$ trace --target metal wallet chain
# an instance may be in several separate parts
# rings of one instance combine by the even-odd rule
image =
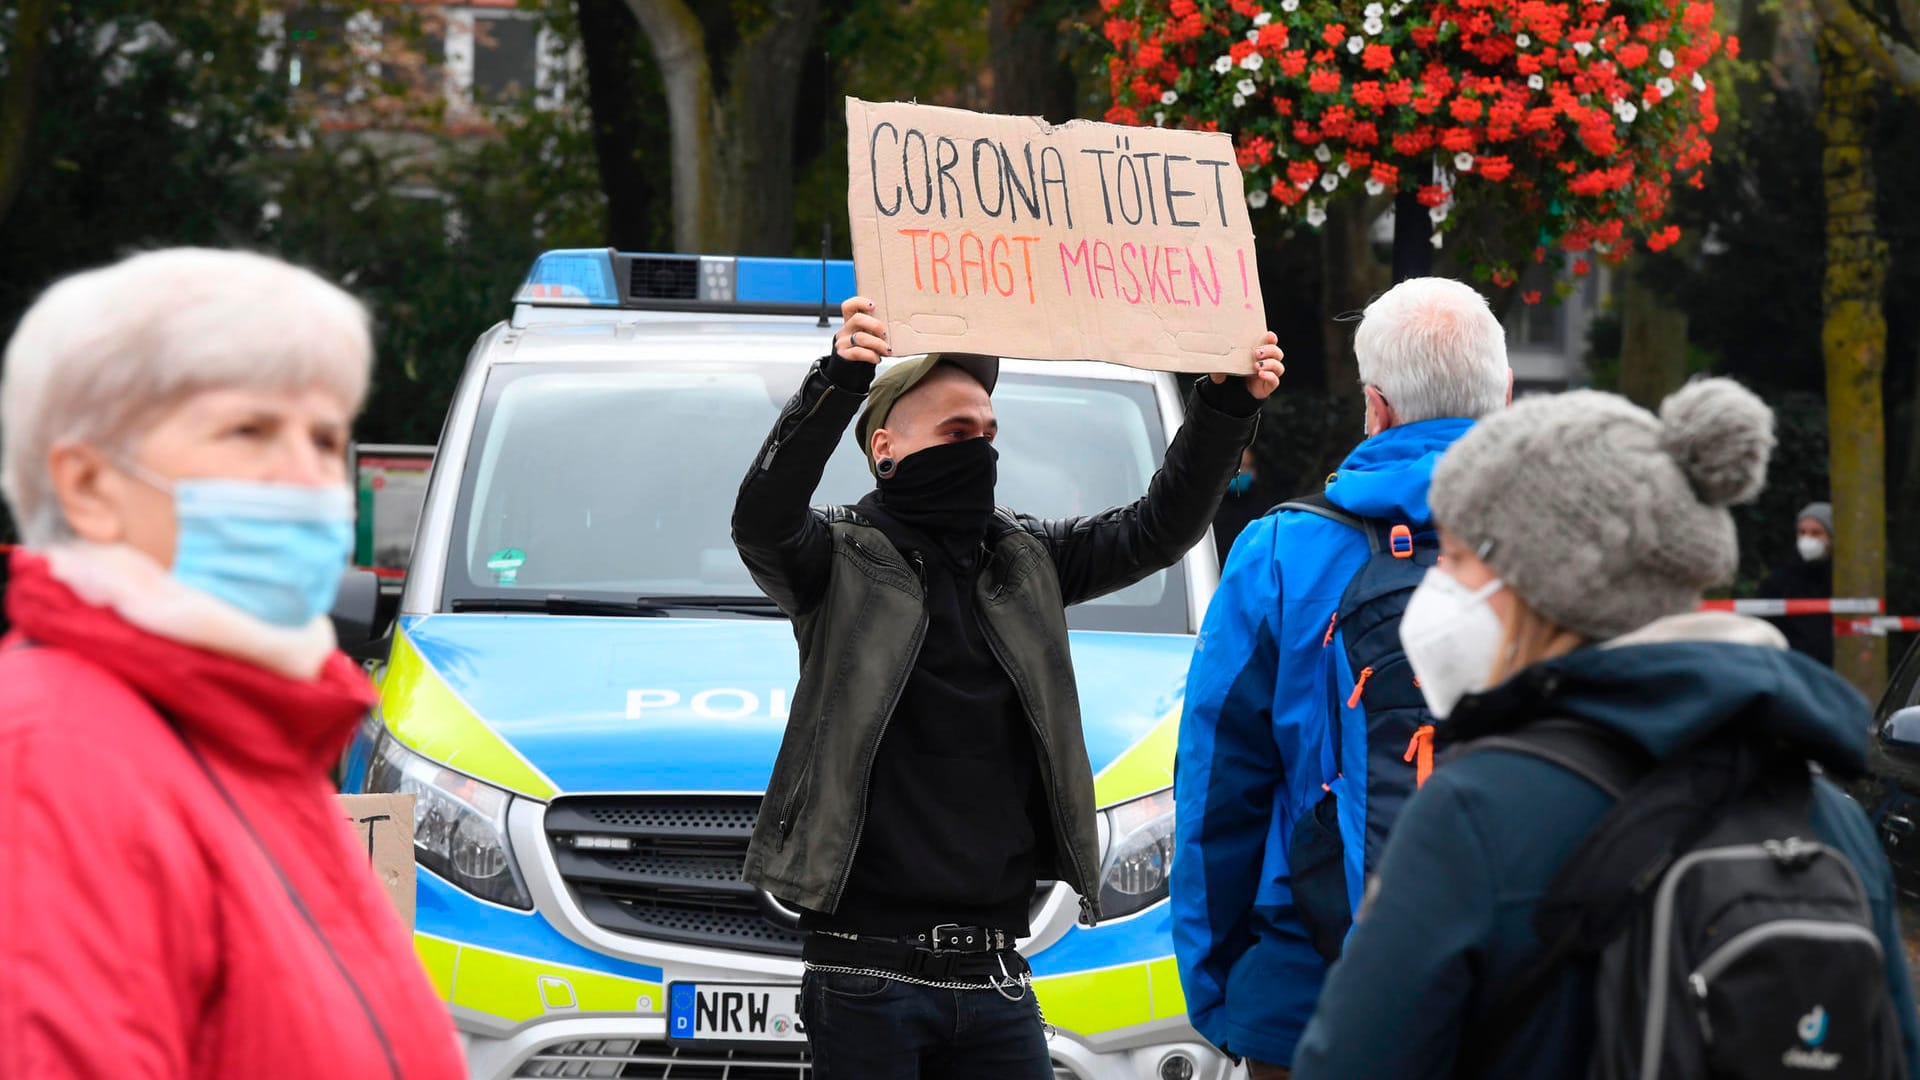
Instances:
[[[1031,993],[1032,977],[1029,971],[1016,976],[1006,970],[1004,960],[1000,960],[1003,978],[987,975],[985,983],[931,980],[880,969],[806,962],[805,967],[811,971],[872,977],[928,988],[970,991],[991,989],[1009,1002],[1017,1002],[1031,996],[1046,1038],[1051,1041],[1057,1031],[1046,1019],[1037,997]],[[1018,987],[1019,993],[1009,993],[1006,987]]]

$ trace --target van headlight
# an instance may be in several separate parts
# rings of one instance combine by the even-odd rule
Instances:
[[[1107,828],[1100,873],[1100,904],[1103,917],[1112,918],[1136,913],[1168,897],[1173,852],[1175,803],[1171,787],[1155,793],[1109,807],[1102,814]]]
[[[507,812],[512,798],[506,791],[444,767],[402,746],[389,732],[381,732],[365,782],[368,792],[415,795],[414,830],[416,857],[420,864],[448,881],[484,900],[530,911],[533,903],[517,874],[506,833]]]

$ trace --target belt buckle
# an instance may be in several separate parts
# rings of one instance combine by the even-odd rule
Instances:
[[[947,946],[943,941],[943,931],[945,940],[958,944],[958,936],[964,930],[969,929],[957,924],[939,924],[932,929],[931,938],[931,949],[938,951],[944,950]],[[973,944],[969,939],[968,944]]]

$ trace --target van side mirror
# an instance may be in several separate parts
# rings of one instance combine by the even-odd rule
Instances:
[[[1892,748],[1920,754],[1920,706],[1911,706],[1894,711],[1882,724],[1880,734],[1882,740]]]
[[[362,663],[375,657],[379,626],[380,584],[378,576],[369,570],[352,568],[343,573],[338,594],[330,615],[341,650]]]

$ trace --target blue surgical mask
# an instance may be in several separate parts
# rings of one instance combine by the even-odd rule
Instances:
[[[175,579],[271,624],[297,628],[330,611],[354,546],[354,509],[352,491],[344,486],[319,487],[222,479],[161,480],[142,468],[133,473],[173,497],[178,529],[171,573]]]

